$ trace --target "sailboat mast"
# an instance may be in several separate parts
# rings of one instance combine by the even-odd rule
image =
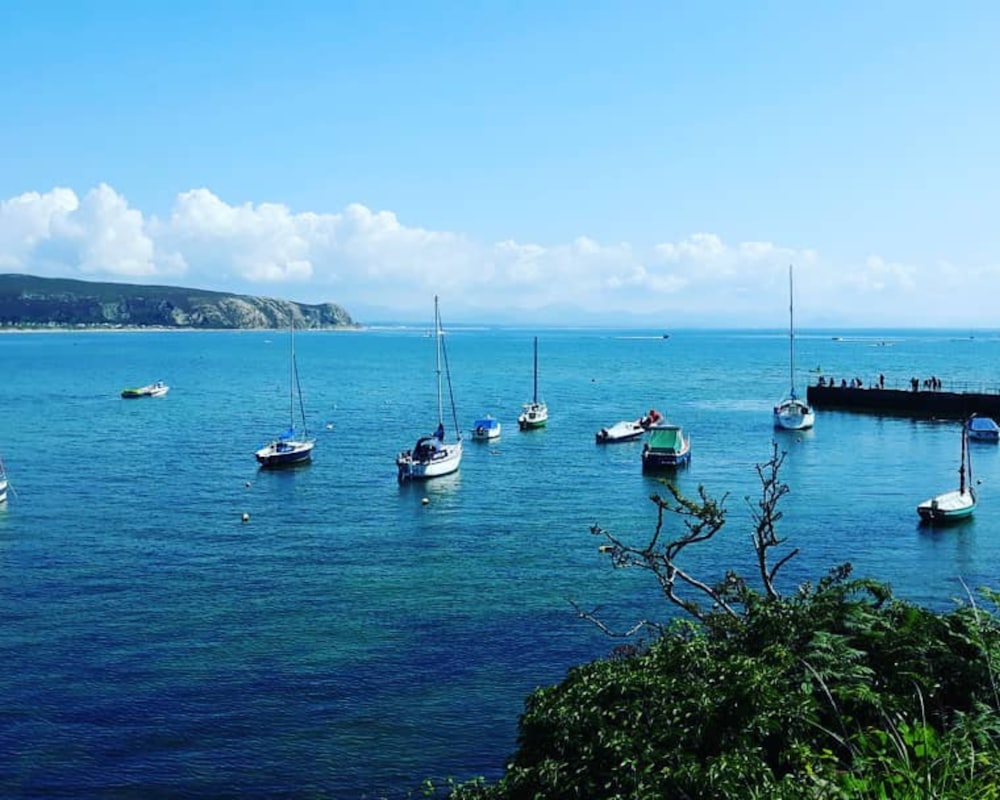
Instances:
[[[967,444],[967,422],[963,422],[961,459],[960,464],[960,494],[965,494],[966,488],[966,461],[968,457]],[[971,460],[969,460],[969,478],[971,483]]]
[[[792,266],[790,263],[789,268],[789,317],[790,321],[789,328],[789,341],[790,355],[789,359],[790,369],[790,387],[792,395],[794,395],[795,384],[794,373],[794,326],[793,305],[794,303]]]
[[[538,404],[537,379],[537,335],[534,339],[533,383],[533,403]]]
[[[438,296],[435,294],[435,321],[436,359],[437,389],[437,398],[439,426],[443,424],[442,384],[441,379],[442,374],[441,363],[441,330],[438,301]]]
[[[290,334],[290,352],[289,367],[290,371],[289,384],[290,425],[290,429],[294,429],[294,396],[296,375],[295,368],[294,327],[294,317],[291,308],[289,310]]]

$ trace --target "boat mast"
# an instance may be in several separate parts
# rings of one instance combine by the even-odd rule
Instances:
[[[793,307],[793,287],[792,266],[790,263],[789,268],[789,317],[790,321],[789,330],[789,340],[790,356],[789,360],[790,366],[790,393],[793,398],[795,394],[794,365],[794,330]]]
[[[289,367],[290,371],[289,382],[290,425],[290,429],[294,429],[294,396],[296,375],[295,366],[294,331],[294,317],[291,308],[289,308],[290,336],[290,352]]]
[[[435,295],[435,327],[436,351],[437,398],[439,426],[443,426],[442,385],[441,380],[442,371],[441,368],[441,329],[438,302],[438,296]]]
[[[963,422],[962,437],[962,443],[960,469],[960,494],[965,494],[966,490],[966,461],[969,460],[969,479],[971,484],[971,458],[969,458],[967,446],[967,421]]]
[[[533,383],[533,402],[536,406],[538,403],[537,380],[537,335],[534,339],[534,361],[533,376],[534,374]]]

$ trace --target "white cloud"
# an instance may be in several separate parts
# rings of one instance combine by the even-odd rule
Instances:
[[[381,308],[402,318],[423,318],[433,293],[447,300],[451,319],[486,319],[511,309],[537,311],[539,323],[549,307],[576,308],[608,318],[615,314],[626,325],[631,315],[642,314],[694,324],[781,326],[787,298],[787,265],[796,265],[796,317],[800,324],[893,325],[975,324],[974,306],[953,307],[939,302],[942,287],[959,288],[973,276],[984,299],[1000,288],[1000,269],[981,266],[974,270],[945,262],[921,266],[872,255],[852,263],[828,263],[814,250],[765,241],[727,242],[720,234],[704,232],[642,248],[626,242],[607,244],[585,235],[565,243],[475,242],[460,233],[427,229],[402,223],[393,212],[352,204],[335,213],[297,212],[276,203],[231,205],[204,187],[179,194],[167,216],[146,216],[111,187],[103,183],[80,198],[68,187],[24,194],[0,202],[0,270],[93,279],[167,283],[293,298],[309,302],[335,301],[349,308]],[[992,310],[984,301],[978,324],[992,325]]]

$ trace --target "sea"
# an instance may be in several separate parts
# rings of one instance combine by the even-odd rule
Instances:
[[[981,502],[972,519],[946,528],[919,524],[917,502],[957,487],[961,440],[958,422],[819,410],[813,431],[774,431],[771,409],[792,384],[788,331],[556,329],[449,327],[445,316],[444,423],[452,433],[451,396],[467,443],[459,472],[424,483],[398,484],[394,458],[438,422],[435,344],[429,325],[296,333],[295,350],[308,427],[317,440],[311,465],[284,471],[258,471],[253,451],[289,426],[289,335],[281,331],[94,331],[0,334],[0,450],[13,488],[0,519],[0,797],[20,798],[418,798],[425,780],[498,779],[517,746],[518,718],[531,691],[560,682],[573,666],[607,656],[622,643],[577,613],[593,614],[611,631],[625,631],[641,619],[666,622],[677,615],[646,571],[613,569],[594,525],[631,543],[644,544],[656,526],[655,494],[667,495],[666,479],[686,495],[724,498],[728,523],[715,538],[682,553],[682,566],[700,580],[715,581],[731,568],[755,579],[751,516],[761,492],[757,466],[782,453],[781,554],[799,548],[777,578],[786,593],[848,561],[857,577],[881,579],[901,598],[942,611],[980,599],[980,587],[1000,588],[1000,448],[972,442],[973,479]],[[1000,336],[996,331],[804,330],[795,336],[795,382],[800,393],[820,376],[898,388],[936,376],[946,391],[1000,391]],[[669,477],[642,474],[639,442],[597,446],[595,431],[653,408],[690,432],[692,463]],[[538,336],[538,394],[550,407],[548,427],[520,433],[515,417],[533,393],[533,339]],[[490,443],[469,440],[473,421],[488,412],[502,421],[502,436]],[[172,387],[165,397],[123,401],[120,389],[160,380]],[[679,535],[678,520],[668,519],[667,535]]]

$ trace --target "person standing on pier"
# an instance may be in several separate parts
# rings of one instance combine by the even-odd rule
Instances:
[[[880,373],[879,378],[879,387],[880,389],[884,389],[884,383],[885,381],[884,374]]]

